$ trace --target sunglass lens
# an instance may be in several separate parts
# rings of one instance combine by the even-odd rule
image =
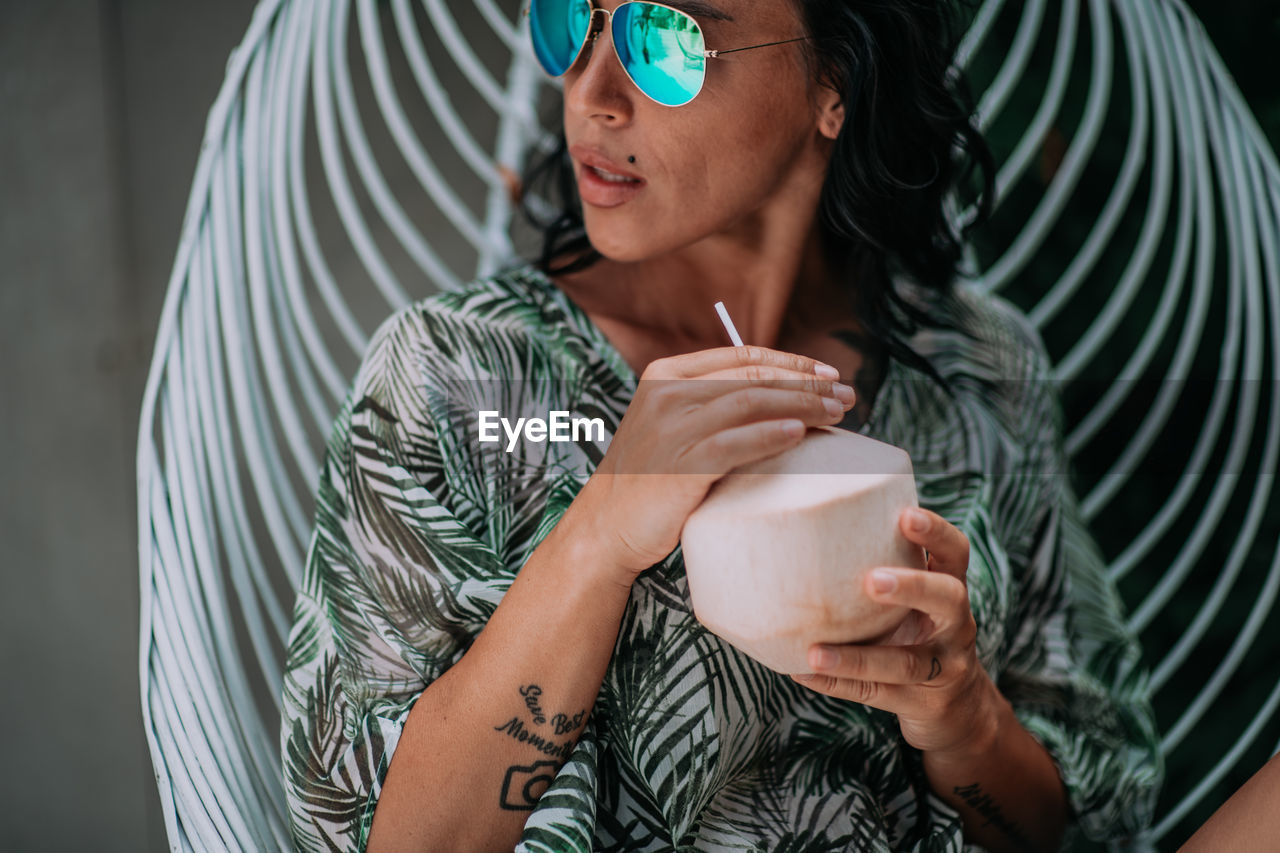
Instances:
[[[529,17],[531,38],[536,56],[546,72],[554,78],[564,74],[573,64],[584,42],[591,20],[591,0],[531,0]]]
[[[623,66],[639,88],[656,101],[669,106],[679,106],[689,102],[701,90],[705,69],[704,42],[700,28],[690,16],[668,7],[646,2],[620,4],[613,16],[613,40]]]

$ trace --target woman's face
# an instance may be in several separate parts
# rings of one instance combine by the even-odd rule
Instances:
[[[564,126],[583,203],[584,223],[593,246],[610,260],[635,261],[670,252],[708,238],[725,238],[757,248],[774,217],[813,216],[833,137],[843,115],[834,92],[808,79],[801,54],[803,42],[774,45],[708,59],[704,87],[690,103],[676,108],[658,104],[639,91],[620,65],[607,27],[586,45],[564,78]],[[728,50],[806,35],[792,0],[709,0],[709,5],[732,20],[695,13],[708,49]],[[593,176],[584,161],[594,153],[614,163],[614,168],[641,178],[641,184],[608,184]],[[612,10],[619,2],[597,2],[596,6]],[[601,28],[605,17],[597,12],[593,23]]]

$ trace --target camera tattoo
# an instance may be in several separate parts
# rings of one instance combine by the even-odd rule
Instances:
[[[512,766],[507,771],[500,800],[500,806],[503,810],[522,811],[533,811],[540,797],[550,785],[557,771],[557,763],[549,761],[541,761],[529,766]]]

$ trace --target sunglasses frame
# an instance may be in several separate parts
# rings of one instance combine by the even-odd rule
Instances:
[[[690,21],[705,45],[705,36],[698,21],[686,12],[663,3],[646,0],[625,0],[612,10],[596,7],[596,0],[587,0],[590,6],[590,15],[587,31],[564,72],[559,75],[550,75],[539,61],[539,67],[553,79],[565,76],[577,62],[588,42],[593,44],[605,27],[609,27],[614,54],[627,77],[638,90],[653,102],[665,107],[676,108],[687,105],[702,91],[706,78],[705,59],[718,57],[725,54],[805,40],[814,39],[813,35],[725,50],[703,49],[704,64],[697,89],[687,100],[677,104],[667,104],[654,98],[641,87],[626,67],[617,48],[613,30],[614,13],[622,6],[636,4],[658,6],[679,14]],[[606,15],[605,24],[598,31],[595,27],[595,18],[597,11]],[[532,4],[531,0],[523,9],[522,17],[530,17]]]

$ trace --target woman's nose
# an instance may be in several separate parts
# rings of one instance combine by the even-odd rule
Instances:
[[[565,76],[565,107],[585,118],[597,118],[615,123],[629,121],[633,109],[632,94],[633,87],[612,45],[611,18],[598,10],[593,13],[592,28],[595,35],[590,35],[575,64]]]

